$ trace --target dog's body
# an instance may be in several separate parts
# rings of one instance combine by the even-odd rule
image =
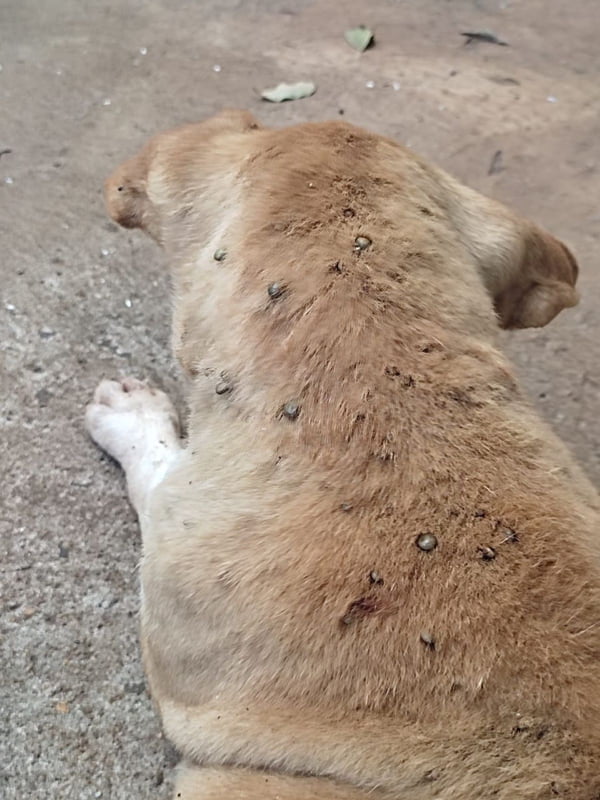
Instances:
[[[109,208],[117,222],[144,228],[165,247],[171,262],[175,296],[175,352],[191,380],[188,444],[181,449],[171,408],[163,395],[134,382],[102,385],[87,415],[91,435],[122,462],[143,529],[142,638],[148,679],[167,732],[186,760],[177,789],[180,798],[392,798],[520,799],[557,797],[585,800],[600,797],[600,508],[596,494],[553,434],[538,420],[493,342],[499,321],[506,327],[542,325],[575,300],[576,265],[566,248],[547,234],[459,184],[390,141],[340,123],[264,131],[247,114],[230,113],[159,137],[117,172],[106,188]]]

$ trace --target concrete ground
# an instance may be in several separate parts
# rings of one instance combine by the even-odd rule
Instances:
[[[566,240],[580,259],[582,303],[543,330],[507,335],[506,344],[537,407],[573,449],[593,480],[600,482],[600,433],[598,395],[600,164],[600,5],[594,0],[261,0],[3,0],[0,4],[0,127],[1,335],[2,590],[1,745],[3,798],[159,798],[168,796],[174,754],[166,747],[146,692],[137,643],[137,567],[139,543],[136,521],[127,503],[120,469],[92,446],[82,427],[83,408],[100,378],[127,373],[149,377],[177,393],[177,374],[170,357],[168,284],[161,256],[141,235],[118,230],[105,216],[100,189],[105,175],[155,131],[232,106],[251,108],[264,122],[275,125],[340,116],[403,140],[475,187],[516,207]],[[260,101],[260,90],[284,80],[313,79],[319,87],[314,97],[278,106]],[[376,29],[377,46],[360,56],[342,40],[346,27],[365,22]],[[482,42],[464,46],[461,31],[488,29],[499,35],[509,47]],[[489,174],[495,152],[500,169]]]

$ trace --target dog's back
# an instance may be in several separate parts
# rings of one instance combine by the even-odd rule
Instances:
[[[566,248],[547,234],[464,188],[397,145],[344,124],[301,126],[283,131],[265,131],[241,115],[167,135],[122,169],[108,188],[109,207],[120,223],[144,226],[164,244],[174,264],[176,351],[192,379],[189,448],[155,493],[144,537],[143,630],[146,665],[167,733],[196,768],[181,777],[180,797],[388,798],[598,798],[600,791],[600,545],[598,498],[556,438],[538,420],[493,341],[498,320],[506,327],[544,324],[574,299],[575,263]]]

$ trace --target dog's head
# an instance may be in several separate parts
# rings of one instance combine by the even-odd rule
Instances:
[[[446,225],[451,226],[475,266],[492,300],[500,325],[505,328],[539,327],[548,324],[562,309],[575,305],[579,298],[574,288],[579,270],[575,259],[564,244],[527,220],[520,218],[501,205],[464,186],[441,171],[430,167],[404,148],[396,147],[392,157],[398,160],[398,170],[409,162],[418,163],[420,168],[411,172],[417,195],[430,195]],[[228,203],[231,182],[257,149],[256,133],[263,127],[246,111],[225,111],[203,122],[186,126],[157,136],[136,156],[119,167],[106,183],[106,201],[111,218],[126,227],[141,227],[162,245],[183,235],[177,226],[190,210],[201,208],[202,224],[208,236],[221,223],[220,217]],[[267,148],[278,153],[286,148],[288,128],[271,132],[262,147],[261,168],[269,168]],[[306,136],[315,136],[315,152],[328,138],[317,124],[306,128]],[[362,137],[374,142],[376,137],[338,122],[355,139]],[[388,149],[386,157],[376,168],[394,169]]]

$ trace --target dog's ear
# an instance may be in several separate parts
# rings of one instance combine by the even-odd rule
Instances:
[[[143,228],[156,238],[158,233],[156,216],[147,194],[147,183],[149,166],[152,159],[154,147],[152,141],[139,154],[120,165],[108,179],[105,185],[105,200],[108,212],[112,219],[123,227],[130,228]]]
[[[577,262],[567,247],[561,242],[529,221],[518,217],[503,206],[451,180],[445,185],[450,191],[448,197],[448,212],[458,235],[476,261],[481,277],[493,300],[500,324],[504,328],[542,327],[548,323],[563,309],[576,305],[579,299],[575,287],[578,274]]]
[[[575,286],[578,274],[578,265],[568,248],[560,241],[544,231],[532,225],[520,232],[523,244],[522,250],[514,271],[506,286],[494,296],[495,306],[503,328],[541,327],[547,324],[562,310],[576,305],[579,298]]]
[[[139,154],[118,167],[105,183],[105,201],[110,217],[125,228],[142,228],[161,244],[163,237],[164,217],[174,214],[173,204],[186,189],[185,182],[190,175],[195,176],[205,168],[211,169],[220,150],[220,144],[226,139],[228,134],[243,134],[258,130],[262,127],[248,111],[226,110],[202,122],[188,125],[158,135],[151,139]]]

